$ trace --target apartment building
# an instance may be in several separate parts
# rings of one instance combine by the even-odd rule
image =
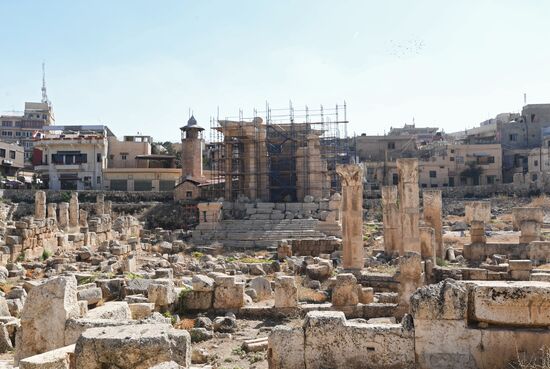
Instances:
[[[22,146],[16,144],[4,142],[0,142],[0,172],[1,176],[7,178],[12,177],[16,177],[18,173],[24,166],[24,151]]]
[[[0,115],[0,140],[5,142],[18,144],[22,146],[24,150],[24,161],[29,164],[32,160],[34,138],[42,131],[43,127],[52,125],[55,121],[52,108],[50,102],[26,102],[24,112],[20,113],[16,112],[12,112]]]
[[[502,150],[500,144],[471,145],[440,143],[434,144],[418,152],[419,162],[419,184],[421,188],[430,188],[464,186],[487,185],[502,183]],[[398,185],[398,174],[396,161],[378,161],[376,162],[362,162],[367,190],[379,190],[382,185]]]

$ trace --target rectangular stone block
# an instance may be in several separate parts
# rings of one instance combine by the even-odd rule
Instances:
[[[483,322],[497,325],[520,326],[528,326],[532,327],[543,326],[550,326],[550,283],[544,282],[506,282],[475,282],[472,295],[473,301],[471,301],[474,321]]]

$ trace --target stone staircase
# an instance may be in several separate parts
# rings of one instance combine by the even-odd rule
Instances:
[[[315,219],[292,219],[270,220],[225,220],[219,223],[212,224],[204,223],[199,225],[192,233],[192,242],[198,245],[208,245],[218,241],[228,248],[243,249],[272,249],[276,248],[280,240],[291,239],[323,239],[327,237],[327,233],[320,231],[320,223],[326,223]]]

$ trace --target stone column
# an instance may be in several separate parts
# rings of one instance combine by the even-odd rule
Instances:
[[[397,166],[399,178],[399,191],[402,234],[403,249],[404,253],[409,252],[416,252],[421,254],[419,234],[419,196],[418,173],[418,159],[406,159],[397,159]]]
[[[69,203],[65,202],[61,202],[58,206],[59,210],[58,221],[58,227],[61,229],[66,230],[68,226],[69,222]]]
[[[70,228],[74,228],[78,227],[79,223],[78,221],[79,219],[79,206],[78,195],[76,192],[72,192],[69,204],[69,226]]]
[[[418,288],[424,284],[424,276],[422,268],[422,260],[420,254],[413,252],[406,252],[404,256],[399,259],[399,269],[394,278],[399,282],[398,293],[398,306],[394,316],[399,318],[403,317],[405,313],[409,313],[410,299],[412,295]]]
[[[336,170],[341,179],[342,193],[342,223],[343,245],[343,265],[344,269],[355,270],[360,270],[364,267],[363,230],[363,170],[360,165],[350,164],[348,165],[337,165]]]
[[[82,229],[82,227],[87,228],[88,226],[87,220],[88,214],[89,213],[85,210],[81,209],[79,211],[79,225]]]
[[[110,201],[106,201],[104,207],[104,214],[111,215],[112,211],[112,201],[108,200]]]
[[[442,190],[425,190],[423,193],[423,204],[424,220],[429,227],[433,228],[435,235],[435,248],[436,252],[435,256],[444,259],[444,253],[445,253],[442,236]]]
[[[420,238],[421,244],[421,257],[424,259],[428,259],[432,260],[432,262],[436,263],[436,244],[437,244],[435,236],[435,230],[431,227],[419,227]]]
[[[35,194],[35,213],[34,218],[37,220],[42,220],[46,218],[46,195],[45,191],[37,191]]]
[[[96,215],[100,216],[104,214],[104,202],[105,204],[104,198],[104,194],[98,194],[96,199],[95,210]]]
[[[400,233],[401,233],[400,216],[398,204],[398,193],[397,186],[382,186],[382,192],[383,221],[384,233],[384,242],[385,254],[392,255],[396,254],[401,255],[403,251]]]
[[[485,228],[485,224],[483,221],[477,220],[472,220],[471,222],[470,235],[471,240],[471,244],[485,244],[486,242]]]
[[[57,215],[56,212],[57,208],[57,204],[55,203],[48,203],[47,206],[47,217],[57,219]]]
[[[542,208],[536,207],[517,207],[512,209],[513,221],[514,227],[521,231],[520,243],[527,243],[536,240],[540,240],[540,229],[543,222],[544,214]]]

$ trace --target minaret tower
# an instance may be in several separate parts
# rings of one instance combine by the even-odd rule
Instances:
[[[198,125],[194,116],[191,116],[186,125],[180,128],[181,132],[182,151],[181,152],[182,178],[184,179],[189,177],[198,178],[202,178],[203,176],[202,141],[199,133],[205,129]]]

